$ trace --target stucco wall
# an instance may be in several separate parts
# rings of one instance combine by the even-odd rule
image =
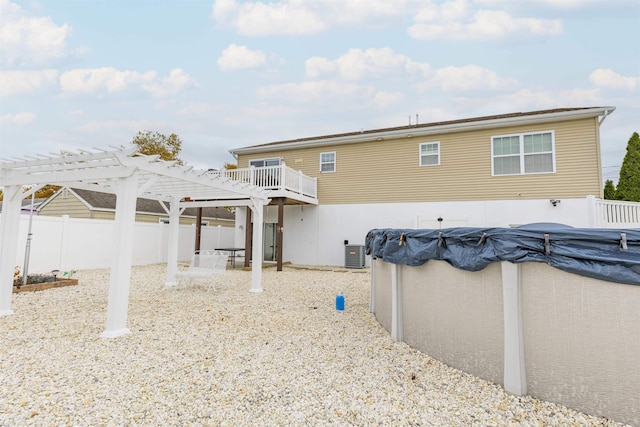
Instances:
[[[584,277],[561,271],[542,263],[519,263],[526,385],[528,394],[591,414],[634,425],[640,425],[640,299],[640,286],[618,284]],[[478,272],[467,272],[455,269],[445,262],[431,260],[419,267],[398,266],[398,278],[401,291],[402,339],[413,347],[457,368],[503,385],[504,326],[501,267],[498,262]],[[394,316],[391,301],[391,264],[376,259],[373,270],[375,287],[374,312],[381,325],[391,332],[393,327],[388,320]]]

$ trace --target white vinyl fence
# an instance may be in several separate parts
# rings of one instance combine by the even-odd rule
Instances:
[[[47,273],[55,269],[63,271],[84,269],[109,268],[112,260],[115,223],[110,220],[96,220],[61,217],[33,216],[32,235],[28,270],[29,274]],[[169,227],[164,224],[142,223],[137,222],[135,226],[133,265],[142,265],[167,262],[167,247]],[[201,249],[214,249],[218,247],[233,246],[234,240],[234,227],[203,226],[201,234]],[[179,244],[178,261],[189,261],[193,253],[195,242],[195,225],[181,225],[179,232]],[[29,215],[22,215],[20,223],[18,250],[15,265],[23,269],[29,222]]]

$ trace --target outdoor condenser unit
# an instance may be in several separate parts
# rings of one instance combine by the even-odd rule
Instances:
[[[364,268],[365,264],[365,247],[362,245],[345,245],[345,268]]]

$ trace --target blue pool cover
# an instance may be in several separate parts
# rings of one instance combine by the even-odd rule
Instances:
[[[529,262],[544,262],[552,266],[568,272],[597,279],[625,284],[640,285],[640,229],[610,229],[574,228],[559,224],[541,223],[512,228],[468,228],[422,229],[374,229],[368,232],[365,243],[367,254],[390,263],[418,266],[431,259],[445,261],[454,267],[469,271],[480,271],[492,262],[509,261],[514,263]]]

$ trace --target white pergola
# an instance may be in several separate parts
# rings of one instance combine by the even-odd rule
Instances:
[[[114,254],[111,266],[106,328],[101,337],[117,337],[130,333],[126,326],[132,262],[134,230],[137,197],[161,201],[170,218],[166,286],[175,286],[178,267],[178,238],[180,213],[188,207],[245,206],[252,210],[257,225],[263,223],[263,208],[269,201],[266,191],[258,187],[180,165],[176,163],[160,160],[158,156],[148,156],[137,153],[137,149],[115,149],[107,150],[95,149],[90,152],[81,150],[78,154],[58,155],[54,154],[12,159],[0,159],[0,185],[5,190],[0,227],[0,315],[13,315],[11,306],[14,265],[16,257],[21,205],[21,201],[45,185],[52,184],[115,194],[116,200]],[[251,292],[262,292],[262,226],[253,227],[252,276]]]

